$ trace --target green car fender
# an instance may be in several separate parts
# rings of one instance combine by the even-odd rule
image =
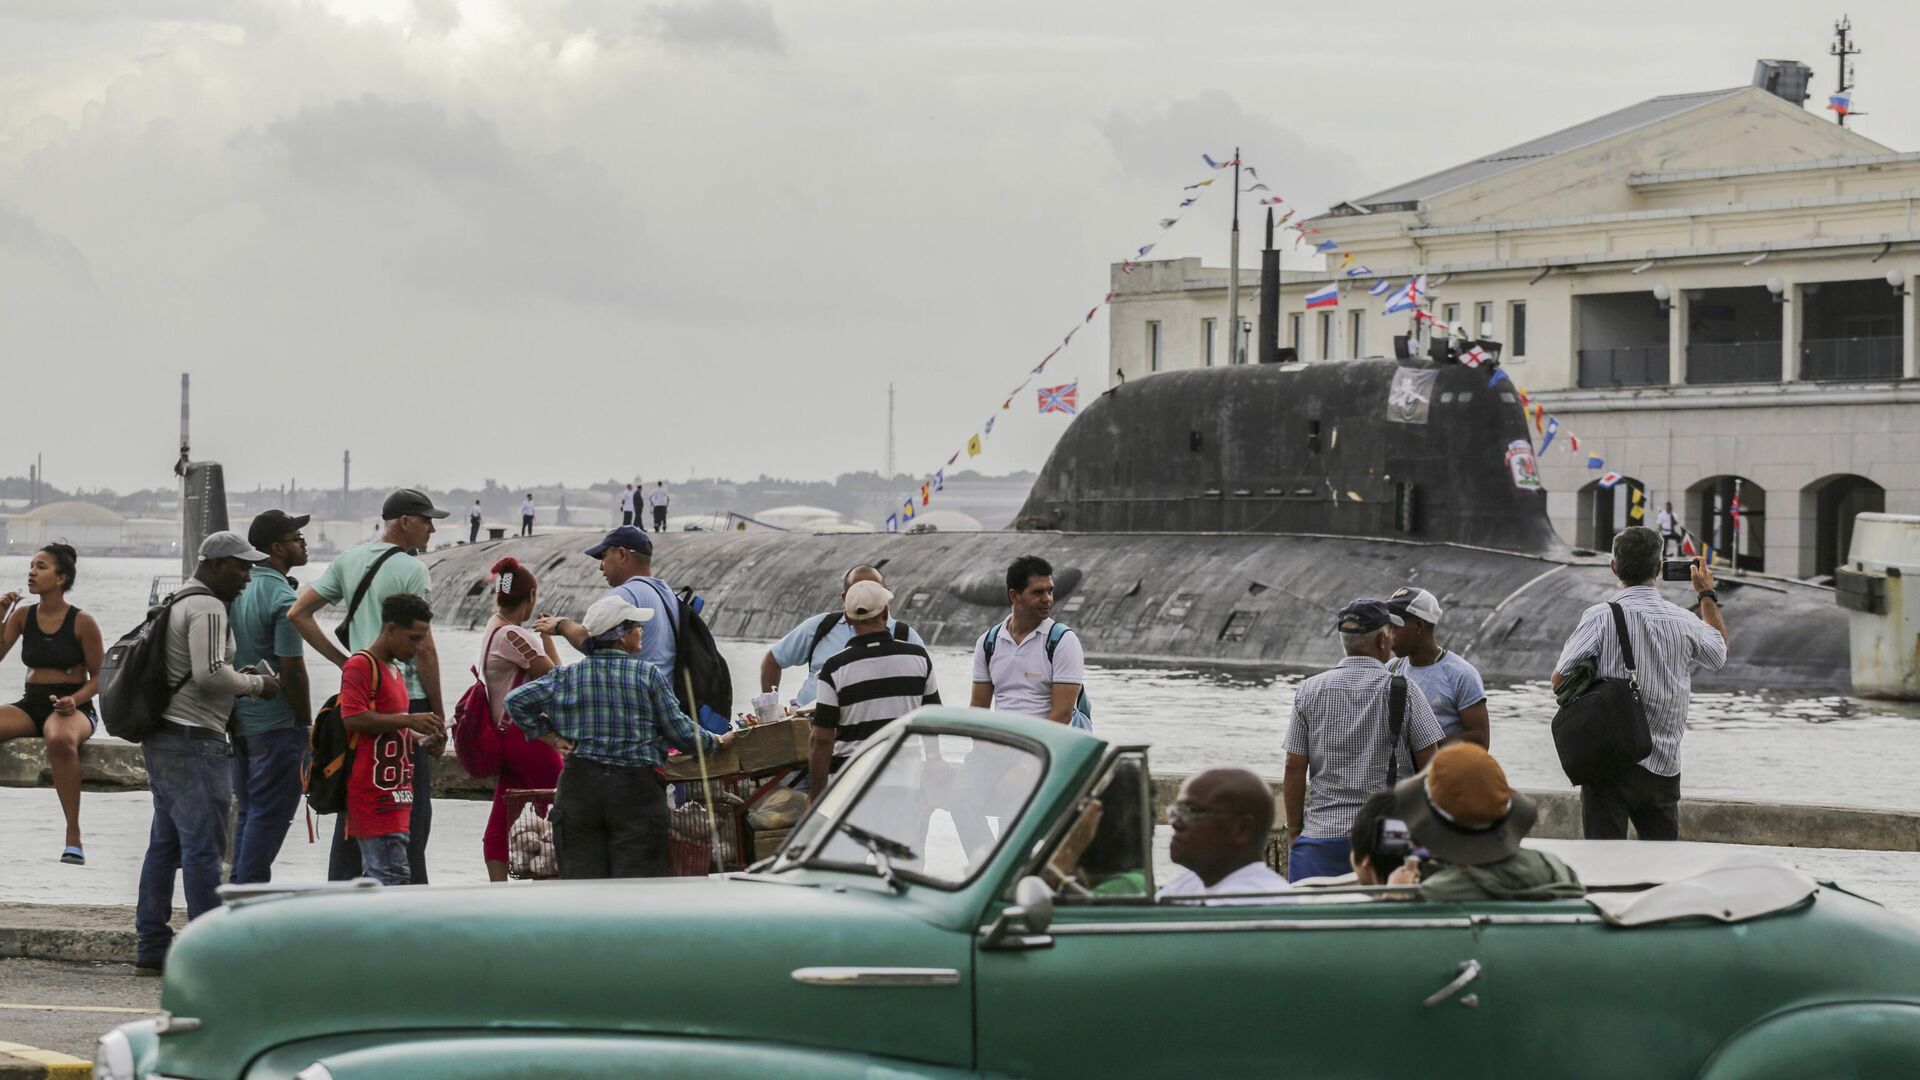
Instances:
[[[1859,1002],[1811,1006],[1773,1016],[1740,1032],[1716,1050],[1699,1073],[1700,1080],[1796,1080],[1812,1075],[1846,1077],[1856,1080],[1915,1076],[1920,1056],[1920,1005],[1897,1002]]]
[[[853,1077],[874,1080],[950,1080],[977,1078],[979,1074],[902,1060],[779,1044],[680,1036],[514,1032],[405,1033],[387,1032],[302,1041],[274,1048],[257,1059],[245,1074],[246,1080],[482,1080],[522,1080],[559,1075],[585,1080],[698,1076],[712,1080],[762,1080],[773,1075],[788,1080],[824,1080]]]

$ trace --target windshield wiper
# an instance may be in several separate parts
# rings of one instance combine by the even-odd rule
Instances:
[[[917,855],[908,845],[873,833],[852,824],[841,824],[842,831],[851,838],[867,847],[874,860],[877,873],[892,891],[896,893],[903,891],[892,867],[890,858],[912,861]]]

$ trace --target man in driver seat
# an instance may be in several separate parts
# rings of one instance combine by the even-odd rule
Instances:
[[[1275,800],[1266,780],[1243,768],[1211,768],[1192,775],[1182,785],[1176,801],[1167,812],[1172,831],[1170,858],[1185,869],[1159,890],[1159,897],[1224,896],[1230,894],[1263,894],[1289,891],[1289,882],[1265,864],[1264,854],[1275,816]],[[1266,898],[1208,900],[1212,903],[1266,903]]]
[[[1560,859],[1546,852],[1522,848],[1520,843],[1537,819],[1537,808],[1530,798],[1511,789],[1500,765],[1484,748],[1472,743],[1455,743],[1438,750],[1425,770],[1395,786],[1393,815],[1405,821],[1413,841],[1444,866],[1421,881],[1423,899],[1439,902],[1576,899],[1586,894],[1576,873]]]

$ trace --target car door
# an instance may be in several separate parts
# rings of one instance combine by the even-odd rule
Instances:
[[[1415,1070],[1435,1051],[1472,1042],[1472,1007],[1460,1003],[1472,990],[1474,944],[1469,917],[1458,908],[1370,899],[1344,903],[1266,902],[1225,906],[1155,904],[1150,869],[1141,895],[1130,900],[1060,897],[1042,934],[976,935],[977,1067],[990,1076],[1380,1076]],[[1112,768],[1128,769],[1122,754]]]

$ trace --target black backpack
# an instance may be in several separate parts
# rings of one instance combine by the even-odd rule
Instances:
[[[819,617],[807,654],[809,665],[823,642],[827,639],[844,616],[843,612],[836,611],[827,613]],[[893,636],[896,640],[904,642],[909,640],[910,628],[905,621],[896,621]]]
[[[309,808],[316,814],[336,814],[345,811],[358,734],[345,731],[337,692],[325,701],[315,718],[310,735],[310,754],[303,785]],[[369,697],[376,700],[384,674],[379,663],[369,654],[362,652],[354,655],[367,655],[373,671]]]
[[[167,646],[172,606],[191,592],[207,594],[205,587],[189,583],[149,610],[143,622],[116,641],[105,653],[98,678],[101,720],[110,735],[131,743],[139,743],[154,733],[174,695],[190,680],[191,674],[174,682],[167,675]]]
[[[666,602],[661,612],[674,635],[675,663],[670,679],[682,710],[702,728],[718,733],[730,730],[729,714],[733,703],[733,691],[729,667],[710,630],[699,613],[703,603],[689,586],[671,594],[650,577],[646,583]],[[676,610],[678,618],[666,614]]]

